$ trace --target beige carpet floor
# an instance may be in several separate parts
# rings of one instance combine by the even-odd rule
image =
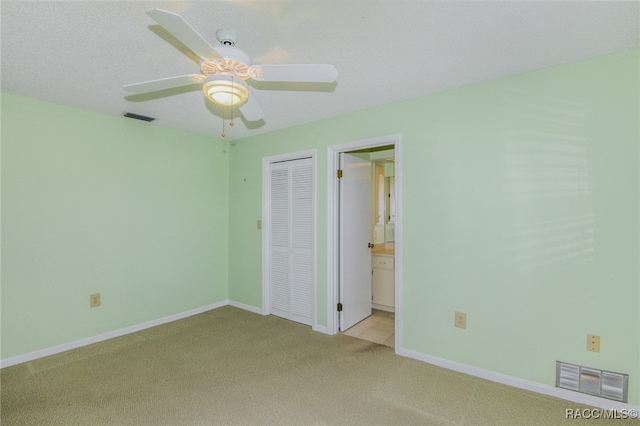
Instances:
[[[271,316],[262,316],[231,307],[225,307],[168,324],[1,370],[1,422],[3,426],[20,425],[206,425],[227,424],[272,425],[499,425],[578,425],[585,421],[564,418],[566,408],[587,408],[577,404],[476,378],[396,355],[392,348],[341,334],[330,336],[315,332],[308,327]],[[631,421],[615,420],[616,425],[631,424]],[[591,424],[606,423],[602,421],[587,421]]]

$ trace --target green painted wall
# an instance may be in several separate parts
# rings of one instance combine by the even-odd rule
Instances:
[[[2,95],[2,359],[15,356],[228,300],[228,155],[226,142],[141,122],[79,110],[7,94]],[[89,309],[89,294],[101,292],[102,306]]]
[[[402,136],[403,259],[402,337],[406,349],[553,386],[556,359],[630,374],[629,403],[640,404],[640,235],[639,228],[640,52],[639,48],[405,101],[250,138],[232,144],[230,163],[230,299],[255,306],[261,306],[261,235],[254,222],[261,217],[261,161],[262,157],[317,147],[318,301],[319,324],[326,325],[326,186],[327,146],[401,132]],[[586,334],[601,335],[601,353],[586,352]],[[467,330],[452,327],[455,310],[467,312]]]
[[[2,96],[2,359],[231,299],[252,306],[261,307],[261,233],[255,226],[261,215],[261,160],[266,156],[317,148],[317,308],[319,325],[326,325],[327,146],[401,132],[403,140],[402,330],[403,348],[553,386],[556,359],[630,374],[630,403],[640,405],[640,229],[640,147],[640,49],[635,49],[431,95],[249,138],[231,144],[188,133],[8,95]],[[586,333],[601,335],[601,353],[586,352]],[[467,330],[453,328],[453,311],[468,312]],[[88,294],[101,292],[103,306],[89,309]]]

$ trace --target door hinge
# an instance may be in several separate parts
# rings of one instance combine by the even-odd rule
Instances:
[[[337,169],[337,178],[339,179],[343,177],[343,170],[339,169],[338,171]]]
[[[343,307],[342,303],[338,303],[337,306],[337,310],[338,312],[342,312],[343,308]]]

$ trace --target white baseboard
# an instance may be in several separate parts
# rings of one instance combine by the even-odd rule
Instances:
[[[116,330],[79,340],[55,346],[0,360],[0,368],[3,368],[71,350],[113,338],[122,336],[181,319],[225,306],[232,306],[262,315],[262,309],[252,306],[229,300],[225,300],[220,302],[169,316]]]
[[[404,348],[400,348],[395,351],[399,355],[429,363],[444,368],[510,386],[543,394],[586,405],[604,409],[640,411],[640,406],[636,406],[580,393],[510,376],[426,354]],[[0,360],[0,368],[3,368],[37,359],[129,334],[222,307],[228,305],[262,315],[262,309],[234,301],[227,300],[169,316],[68,343],[63,344]],[[327,327],[315,325],[311,328],[320,333],[330,334]]]
[[[569,401],[604,409],[608,409],[626,412],[634,409],[636,413],[640,408],[636,406],[572,391],[519,378],[514,377],[468,365],[407,349],[401,348],[395,353],[411,358],[444,368],[477,377],[510,386],[530,391],[555,397]]]
[[[326,334],[331,334],[326,326],[321,326],[316,324],[312,326],[312,330],[318,332]]]
[[[371,306],[372,308],[373,309],[382,310],[382,311],[394,313],[395,311],[395,307],[384,305],[377,304],[372,302]]]
[[[268,315],[263,312],[262,308],[260,308],[234,301],[229,300],[228,303],[231,306],[235,307],[255,313],[262,315]],[[326,334],[330,334],[328,328],[324,326],[321,326],[316,324],[312,326],[312,330],[318,332]]]
[[[230,300],[226,302],[228,303],[228,305],[248,311],[262,315],[264,315],[262,309],[263,308],[256,307],[238,302]]]
[[[224,301],[191,310],[135,325],[112,331],[87,338],[51,347],[4,359],[0,361],[0,368],[3,368],[41,358],[96,343],[113,338],[137,332],[149,328],[181,319],[198,314],[224,306],[229,305],[228,301]]]

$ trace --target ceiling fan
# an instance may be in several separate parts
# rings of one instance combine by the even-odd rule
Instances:
[[[201,84],[206,98],[222,106],[237,107],[247,121],[256,121],[264,118],[264,113],[250,93],[246,80],[252,80],[268,82],[299,82],[330,83],[336,80],[337,71],[332,64],[282,64],[270,65],[254,64],[250,56],[235,46],[239,38],[237,32],[227,29],[220,29],[215,33],[220,45],[213,47],[178,14],[160,9],[155,9],[145,13],[187,47],[200,57],[200,74],[189,74],[122,86],[125,90],[138,93],[144,93],[196,84]]]

